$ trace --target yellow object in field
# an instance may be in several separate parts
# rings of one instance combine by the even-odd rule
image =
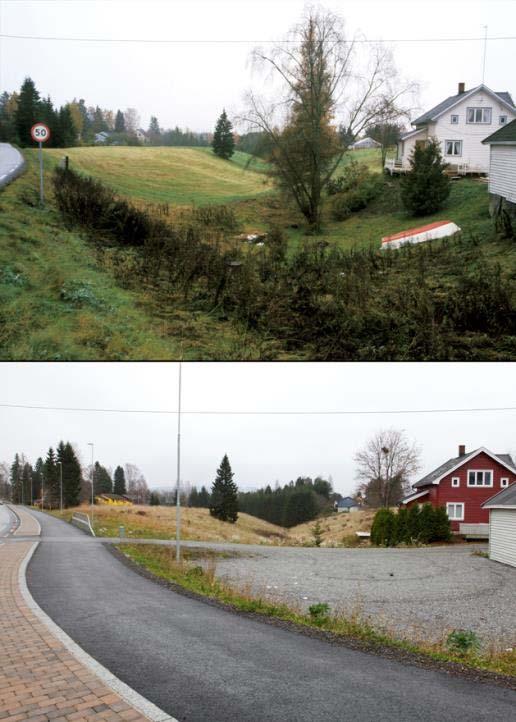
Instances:
[[[123,498],[114,498],[110,495],[105,494],[95,497],[96,504],[100,504],[116,506],[128,506],[134,503],[128,499]]]

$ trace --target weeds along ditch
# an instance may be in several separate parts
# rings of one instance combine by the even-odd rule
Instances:
[[[53,178],[55,201],[67,224],[83,226],[100,249],[114,258],[113,267],[118,281],[152,290],[163,303],[172,303],[180,297],[194,307],[241,323],[277,343],[278,347],[301,358],[340,360],[511,359],[516,355],[516,307],[512,289],[516,268],[513,243],[469,235],[392,251],[340,249],[323,240],[308,238],[301,248],[289,254],[282,229],[270,228],[265,246],[250,246],[233,238],[239,227],[232,209],[226,206],[198,208],[168,220],[166,212],[155,213],[121,198],[96,179],[56,167]],[[493,243],[504,245],[498,255],[510,260],[502,266],[492,252]]]

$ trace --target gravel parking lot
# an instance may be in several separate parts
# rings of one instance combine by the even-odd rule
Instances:
[[[485,641],[503,647],[516,646],[516,570],[472,553],[476,550],[485,550],[486,546],[456,545],[458,546],[409,549],[352,549],[248,547],[249,555],[217,560],[217,575],[237,585],[249,585],[253,592],[305,608],[316,602],[327,602],[332,610],[353,611],[402,636],[439,640],[452,629],[472,629]]]

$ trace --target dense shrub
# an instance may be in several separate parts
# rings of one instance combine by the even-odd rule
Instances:
[[[435,508],[430,504],[425,504],[420,510],[417,505],[413,505],[409,510],[402,508],[396,514],[389,509],[381,508],[376,512],[371,529],[371,544],[378,546],[395,546],[402,543],[406,544],[417,543],[426,544],[439,541],[448,541],[451,537],[450,523],[444,507]]]
[[[332,216],[336,220],[341,221],[346,219],[353,213],[365,208],[369,202],[379,195],[384,184],[384,179],[379,174],[372,174],[364,164],[360,164],[353,160],[346,168],[343,174],[330,182],[328,186],[328,194],[332,196],[331,207]]]

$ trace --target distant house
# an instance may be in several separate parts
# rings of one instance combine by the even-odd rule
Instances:
[[[516,567],[516,483],[512,483],[509,487],[499,492],[486,501],[483,506],[489,513],[489,555],[491,559]]]
[[[132,505],[133,503],[130,498],[124,495],[113,494],[109,494],[101,494],[95,497],[96,502],[100,504],[117,505]]]
[[[348,496],[338,501],[335,506],[337,512],[347,512],[347,513],[351,512],[358,511],[360,508],[356,501],[352,498]]]
[[[148,143],[149,141],[148,135],[145,130],[144,130],[140,128],[135,131],[135,135],[137,139],[140,143]]]
[[[402,500],[401,504],[407,507],[429,503],[436,507],[442,506],[446,508],[453,532],[472,537],[485,538],[489,537],[489,511],[482,505],[497,491],[502,490],[516,482],[516,467],[513,460],[509,454],[496,454],[483,447],[467,453],[462,444],[458,450],[458,456],[449,459],[413,485],[413,492]]]
[[[430,139],[436,139],[440,146],[444,160],[459,174],[476,173],[488,174],[489,170],[489,149],[482,143],[486,133],[506,125],[516,118],[516,108],[509,92],[503,91],[495,92],[482,84],[466,92],[464,83],[458,83],[458,93],[449,97],[411,122],[415,129],[402,135],[397,145],[396,159],[388,159],[384,166],[390,173],[404,172],[410,168],[409,159],[415,147],[419,145],[426,145]]]
[[[110,136],[110,133],[106,131],[101,131],[103,132],[97,133],[94,136],[94,143],[97,144],[103,144],[107,142]]]
[[[349,146],[348,150],[354,150],[374,148],[381,148],[381,143],[380,143],[369,137],[366,137],[362,139],[355,142]]]

